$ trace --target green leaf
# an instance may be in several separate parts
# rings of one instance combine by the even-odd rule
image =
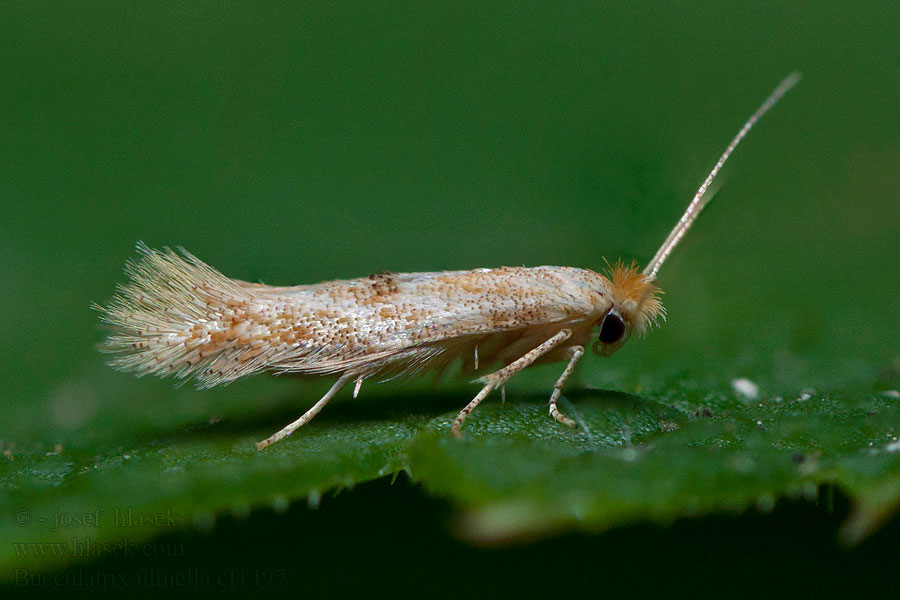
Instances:
[[[54,452],[9,453],[0,484],[5,488],[1,537],[13,543],[0,547],[0,568],[7,578],[17,569],[44,570],[82,558],[131,551],[168,528],[210,528],[221,514],[241,515],[264,506],[283,511],[291,501],[303,500],[315,507],[321,495],[406,470],[434,496],[447,498],[460,509],[456,533],[478,543],[506,542],[572,530],[596,531],[647,520],[665,523],[684,516],[741,511],[753,505],[766,512],[782,496],[815,499],[825,483],[842,487],[857,507],[841,533],[850,544],[864,537],[896,509],[900,498],[900,447],[894,434],[900,411],[895,398],[874,394],[861,401],[836,395],[807,394],[744,402],[732,396],[686,393],[656,398],[609,392],[575,392],[565,408],[581,425],[573,431],[552,421],[540,396],[515,397],[515,401],[486,403],[466,421],[464,438],[458,441],[447,432],[455,411],[434,413],[450,402],[462,403],[463,396],[408,397],[339,403],[304,429],[262,453],[253,444],[284,418],[257,429],[260,423],[219,422],[165,438],[96,455],[77,449]]]
[[[495,417],[492,424],[460,443],[445,436],[418,437],[411,453],[411,470],[432,492],[450,497],[466,508],[458,529],[462,535],[487,543],[572,529],[599,530],[643,520],[669,522],[678,517],[724,511],[739,512],[752,505],[768,511],[780,496],[816,498],[822,484],[839,485],[857,502],[855,514],[843,529],[843,540],[854,543],[872,531],[900,503],[900,448],[896,435],[900,406],[883,397],[870,397],[862,408],[855,400],[819,396],[766,400],[746,405],[723,398],[696,403],[681,401],[676,405],[613,394],[589,394],[577,403],[586,431],[560,433],[531,407],[484,412]]]
[[[9,453],[0,485],[6,490],[1,509],[6,517],[0,526],[0,537],[11,542],[0,546],[0,571],[8,578],[13,569],[47,568],[86,556],[116,554],[115,544],[125,541],[133,546],[173,528],[210,528],[221,514],[242,515],[262,506],[284,511],[290,502],[302,498],[315,507],[321,495],[352,487],[359,482],[390,475],[405,467],[404,453],[420,419],[414,417],[390,423],[338,423],[327,421],[266,452],[257,452],[254,442],[260,436],[214,426],[186,433],[181,440],[165,439],[97,455],[77,450],[42,453]]]

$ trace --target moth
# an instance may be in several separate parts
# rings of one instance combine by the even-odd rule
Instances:
[[[304,415],[256,445],[260,450],[285,437],[314,418],[339,391],[352,382],[355,398],[366,379],[416,375],[426,371],[442,371],[461,358],[474,371],[486,365],[502,365],[476,380],[484,386],[458,414],[450,429],[458,437],[465,418],[492,392],[522,370],[538,362],[567,361],[549,397],[549,415],[570,428],[576,423],[557,408],[561,391],[588,344],[599,357],[614,354],[633,334],[643,334],[665,315],[656,281],[659,269],[712,196],[709,187],[732,152],[758,120],[801,78],[797,72],[783,80],[733,138],[650,263],[644,269],[619,261],[603,274],[588,269],[554,266],[482,268],[472,270],[417,273],[381,273],[362,278],[280,288],[228,278],[187,251],[154,250],[138,242],[138,259],[127,262],[125,272],[129,278],[106,307],[97,306],[102,320],[116,330],[104,343],[113,367],[130,373],[193,378],[202,389],[263,372],[338,376],[331,388]]]

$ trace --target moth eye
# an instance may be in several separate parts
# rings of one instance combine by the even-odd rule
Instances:
[[[613,344],[621,339],[625,332],[625,325],[622,319],[614,313],[610,312],[605,317],[601,324],[599,334],[599,341],[605,344]]]

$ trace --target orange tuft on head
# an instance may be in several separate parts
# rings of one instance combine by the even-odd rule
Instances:
[[[664,292],[654,283],[654,279],[642,273],[637,264],[633,262],[629,265],[619,260],[614,266],[610,266],[611,295],[613,300],[622,312],[624,317],[631,321],[633,329],[643,335],[649,327],[655,325],[660,317],[665,318],[665,311],[659,296]]]

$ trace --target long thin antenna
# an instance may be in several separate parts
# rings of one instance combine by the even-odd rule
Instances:
[[[760,118],[782,98],[801,78],[800,72],[794,72],[785,78],[747,121],[735,136],[696,193],[684,214],[673,229],[643,272],[649,279],[655,279],[662,264],[666,259],[699,214],[711,199],[712,195],[706,197],[706,192],[722,167],[737,146]]]

